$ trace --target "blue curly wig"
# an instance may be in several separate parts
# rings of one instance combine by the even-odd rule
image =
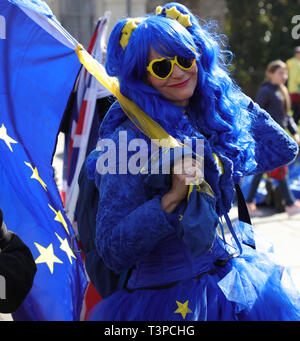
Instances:
[[[227,50],[222,50],[222,36],[209,31],[208,26],[201,25],[197,19],[184,5],[173,2],[163,6],[161,14],[145,17],[133,32],[125,49],[120,44],[121,32],[127,20],[120,21],[114,28],[110,36],[107,49],[106,70],[109,75],[117,77],[119,81],[121,93],[133,101],[145,112],[162,126],[169,134],[182,141],[187,137],[197,137],[206,136],[215,153],[222,154],[234,162],[233,177],[237,182],[242,175],[241,169],[251,172],[256,166],[254,155],[254,141],[250,133],[250,112],[246,109],[250,101],[230,77],[227,64],[228,54],[232,59],[232,53]],[[189,119],[182,115],[182,108],[174,105],[146,82],[149,51],[150,47],[163,56],[173,56],[178,55],[189,58],[196,58],[198,69],[198,80],[194,94],[190,100],[188,109]],[[189,15],[192,26],[186,28],[174,19],[166,17],[166,10],[174,6],[183,14]],[[195,49],[195,54],[191,47]]]

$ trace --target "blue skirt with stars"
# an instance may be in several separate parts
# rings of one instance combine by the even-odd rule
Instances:
[[[238,234],[242,247],[242,253],[237,256],[234,241],[229,245],[222,238],[217,237],[212,248],[205,254],[200,257],[192,257],[182,241],[175,237],[171,237],[161,242],[152,253],[139,263],[132,271],[125,288],[113,294],[96,305],[90,314],[89,320],[106,321],[300,321],[300,296],[298,291],[295,287],[288,269],[276,261],[270,244],[259,241],[260,247],[253,247],[253,231],[248,224],[238,223]]]

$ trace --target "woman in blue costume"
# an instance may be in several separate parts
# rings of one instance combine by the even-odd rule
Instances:
[[[162,7],[158,7],[155,15],[144,18],[122,20],[115,27],[109,39],[106,66],[107,73],[118,78],[121,93],[135,103],[153,120],[178,141],[203,139],[204,143],[204,179],[209,189],[201,194],[202,205],[195,216],[195,221],[200,222],[188,230],[189,220],[193,212],[187,204],[190,186],[185,183],[186,178],[197,174],[197,164],[180,174],[164,175],[155,175],[154,180],[151,174],[125,172],[120,160],[116,165],[116,175],[99,171],[99,161],[104,151],[97,149],[90,155],[86,164],[90,177],[94,177],[99,193],[99,201],[95,242],[99,253],[106,264],[117,273],[128,271],[128,279],[124,287],[99,303],[91,313],[90,320],[146,321],[261,320],[300,320],[300,309],[298,297],[291,286],[287,285],[285,269],[271,260],[266,253],[259,252],[248,243],[250,236],[244,231],[233,233],[235,239],[230,246],[222,236],[216,235],[211,244],[203,250],[200,236],[216,228],[222,216],[226,217],[233,204],[235,192],[234,185],[244,176],[268,171],[293,160],[297,154],[298,146],[270,116],[242,92],[229,76],[226,60],[230,52],[221,50],[222,42],[216,34],[210,33],[208,27],[201,26],[195,16],[182,4],[170,3]],[[151,142],[126,115],[117,101],[111,108],[105,118],[100,129],[100,140],[109,139],[115,143],[117,155],[126,144],[119,142],[120,132],[126,132],[127,147],[133,139],[143,139],[149,147]],[[157,185],[161,179],[169,179],[161,189]],[[181,222],[188,211],[186,226]],[[134,154],[129,151],[128,159]]]

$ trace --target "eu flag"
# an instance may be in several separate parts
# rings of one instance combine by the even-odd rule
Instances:
[[[87,283],[80,255],[74,254],[71,248],[71,241],[74,235],[72,228],[66,216],[54,178],[54,172],[51,166],[61,120],[80,67],[72,42],[72,37],[67,35],[56,20],[48,6],[41,0],[0,0],[0,206],[3,210],[7,227],[19,235],[30,248],[38,268],[32,289],[22,305],[14,315],[14,320],[45,320],[68,321],[79,320],[85,289]]]

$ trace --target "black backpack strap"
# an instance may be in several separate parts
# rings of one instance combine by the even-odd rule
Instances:
[[[240,187],[238,184],[235,184],[236,193],[237,197],[238,209],[238,214],[239,220],[244,222],[250,225],[252,225],[250,217],[247,206],[245,201],[244,196]]]
[[[240,187],[238,184],[235,184],[236,193],[237,197],[238,209],[238,216],[239,220],[252,226],[251,220],[250,217],[244,196]],[[255,242],[253,239],[252,243],[247,242],[243,241],[243,244],[247,245],[254,249],[256,249]]]

